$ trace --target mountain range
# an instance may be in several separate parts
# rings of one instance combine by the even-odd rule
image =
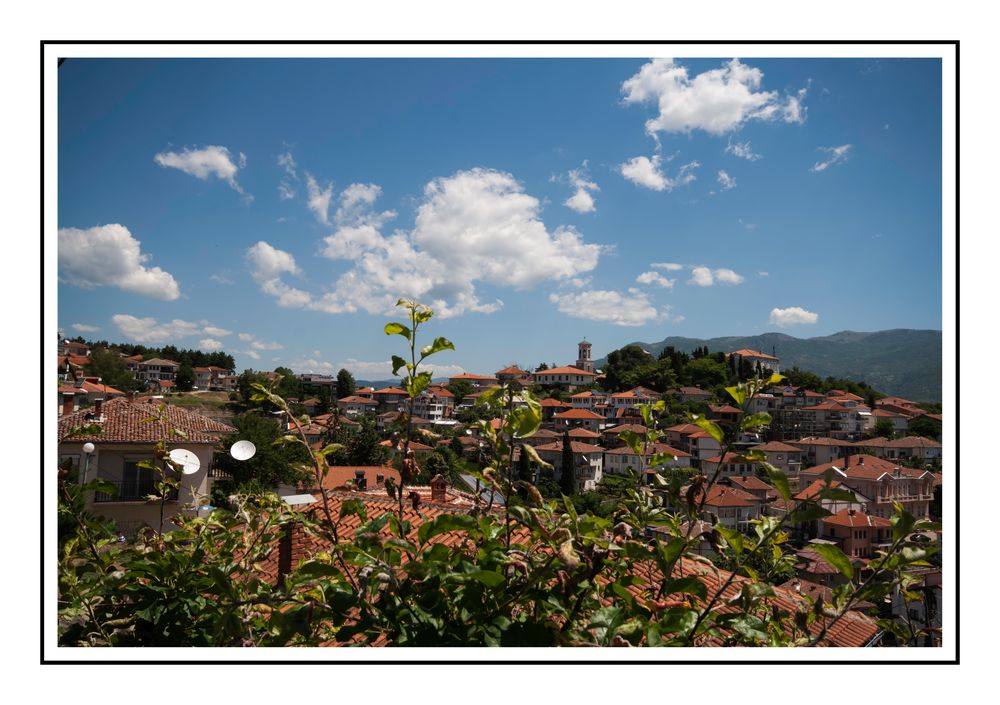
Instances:
[[[700,339],[681,337],[668,337],[658,343],[634,342],[656,357],[668,345],[679,351],[689,352],[706,344],[711,352],[726,352],[746,348],[778,356],[782,370],[794,367],[825,377],[830,376],[866,382],[879,391],[917,401],[940,402],[942,393],[942,332],[937,330],[894,329],[874,332],[843,331],[831,335],[803,339],[780,333]],[[606,364],[606,358],[593,361],[597,369]]]

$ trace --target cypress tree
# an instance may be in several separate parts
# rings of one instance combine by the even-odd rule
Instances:
[[[565,495],[569,496],[576,493],[576,483],[574,461],[574,457],[571,445],[571,439],[567,430],[563,437],[563,441],[561,471],[559,483],[561,490]]]

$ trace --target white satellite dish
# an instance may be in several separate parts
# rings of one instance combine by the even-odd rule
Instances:
[[[240,440],[233,444],[230,449],[230,455],[235,459],[239,461],[244,461],[253,457],[256,452],[256,447],[252,442],[245,440]]]
[[[197,473],[201,466],[199,458],[191,451],[184,449],[178,448],[170,451],[169,456],[173,462],[180,465],[183,474],[187,475]]]

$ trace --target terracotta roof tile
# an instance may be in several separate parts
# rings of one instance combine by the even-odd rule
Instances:
[[[130,401],[124,397],[104,402],[102,409],[103,420],[92,419],[94,409],[83,410],[60,417],[58,425],[58,441],[70,440],[67,435],[71,429],[96,423],[103,429],[100,435],[73,435],[72,441],[91,441],[109,443],[154,443],[162,441],[215,444],[219,435],[234,433],[235,428],[173,405],[166,405],[163,411],[164,420],[152,422],[146,420],[160,413],[160,405],[148,402]],[[172,428],[184,431],[188,436],[182,439],[170,433]]]

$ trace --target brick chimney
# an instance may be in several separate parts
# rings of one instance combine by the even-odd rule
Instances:
[[[367,489],[367,480],[363,469],[357,468],[355,471],[355,483],[359,491],[363,491]]]
[[[94,400],[94,413],[99,419],[102,415],[102,408],[104,400],[103,398],[99,398]]]
[[[62,409],[61,414],[64,416],[70,415],[74,412],[75,404],[75,394],[63,394]]]
[[[447,481],[441,474],[437,474],[430,482],[431,490],[431,501],[438,502],[446,502],[447,490]]]
[[[294,520],[286,524],[279,540],[278,553],[278,582],[306,558],[307,539],[302,521]]]

